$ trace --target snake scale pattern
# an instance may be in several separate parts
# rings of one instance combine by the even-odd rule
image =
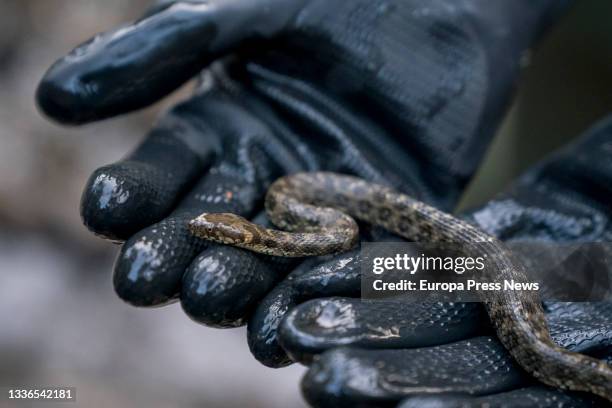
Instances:
[[[385,186],[374,184],[359,178],[326,172],[295,174],[281,178],[270,186],[265,199],[266,211],[271,222],[283,231],[265,228],[234,214],[224,213],[205,213],[190,222],[189,227],[192,233],[201,238],[266,254],[284,257],[302,257],[335,253],[349,250],[357,244],[359,235],[357,224],[353,218],[382,227],[410,241],[420,242],[457,244],[487,256],[492,267],[484,269],[483,279],[526,281],[525,269],[521,261],[498,240],[468,223]],[[550,337],[540,299],[536,292],[520,291],[481,291],[481,297],[501,342],[521,367],[541,382],[561,389],[591,392],[612,402],[612,367],[606,362],[561,348]]]

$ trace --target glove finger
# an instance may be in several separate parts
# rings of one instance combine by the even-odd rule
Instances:
[[[486,396],[478,397],[455,395],[427,395],[412,397],[402,402],[397,408],[479,408],[483,407],[496,408],[538,408],[561,407],[601,407],[609,405],[606,401],[600,398],[582,393],[566,392],[548,387],[534,386]]]
[[[534,381],[516,365],[511,357],[498,341],[491,337],[483,336],[435,347],[393,350],[373,350],[336,348],[315,357],[312,365],[303,380],[302,386],[306,399],[316,406],[351,406],[357,402],[374,405],[393,405],[397,400],[407,397],[418,397],[414,401],[421,401],[421,394],[469,394],[475,396],[492,394],[513,390]],[[610,342],[612,331],[610,322],[612,305],[608,303],[558,303],[547,304],[548,317],[553,338],[560,346],[608,361],[612,361],[612,349]],[[464,397],[438,395],[429,398],[428,402],[440,400],[453,406],[461,406]],[[573,400],[586,394],[567,393]],[[587,396],[585,400],[600,402],[599,398]],[[472,400],[466,398],[467,407]],[[565,394],[559,392],[559,399]]]
[[[212,244],[195,258],[187,270],[182,280],[181,297],[181,305],[186,314],[195,321],[213,327],[225,328],[241,326],[246,323],[246,318],[252,314],[257,304],[287,272],[296,265],[297,261],[291,258],[285,258],[261,255],[235,247]],[[263,225],[269,225],[263,213],[253,220],[257,223]]]
[[[316,297],[337,295],[342,296],[358,296],[360,291],[359,253],[355,250],[332,258],[310,258],[300,265],[268,293],[258,306],[248,322],[248,342],[251,352],[258,361],[265,365],[272,367],[281,367],[293,363],[278,342],[277,331],[281,321],[287,312],[297,304]]]
[[[439,346],[413,349],[385,350],[370,350],[340,347],[332,349],[316,357],[302,380],[302,391],[307,401],[312,405],[318,407],[389,406],[393,406],[406,397],[428,393],[465,393],[473,395],[482,395],[501,392],[514,389],[524,384],[525,378],[501,344],[491,337],[483,336]]]
[[[279,343],[293,360],[308,363],[314,355],[336,346],[351,345],[363,348],[407,348],[429,346],[451,342],[474,336],[490,328],[487,315],[479,303],[411,303],[401,304],[396,302],[350,299],[316,299],[301,304],[290,311],[282,321],[278,330]],[[578,303],[556,302],[547,304],[547,315],[552,336],[561,345],[597,356],[597,351],[612,347],[612,304],[603,302],[595,303]]]
[[[131,154],[121,161],[97,169],[90,177],[83,192],[81,203],[81,215],[86,226],[96,234],[117,241],[124,240],[135,233],[168,215],[176,204],[178,199],[197,179],[210,164],[215,154],[219,137],[198,115],[203,98],[195,98],[176,107],[159,121],[141,145]]]
[[[56,62],[45,74],[37,91],[37,102],[42,111],[59,122],[78,124],[110,117],[144,107],[160,99],[194,76],[211,62],[252,38],[269,38],[282,29],[297,12],[303,0],[218,1],[186,1],[159,8],[156,13],[150,13],[136,22],[96,36]]]
[[[485,332],[490,328],[484,308],[478,303],[403,303],[391,301],[367,300],[344,298],[313,299],[296,307],[283,319],[279,328],[279,343],[292,359],[304,363],[309,363],[313,356],[331,348],[344,345],[356,346],[362,348],[405,348],[422,347],[443,344],[472,337]]]

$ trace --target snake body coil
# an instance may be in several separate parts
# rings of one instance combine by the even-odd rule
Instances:
[[[358,242],[358,226],[350,216],[384,228],[411,241],[433,243],[454,243],[486,255],[493,267],[483,270],[483,279],[526,281],[524,266],[500,241],[475,227],[450,215],[384,186],[373,184],[358,178],[331,173],[297,173],[280,179],[269,188],[265,203],[268,216],[274,225],[286,231],[271,230],[252,223],[235,214],[203,214],[189,223],[192,233],[202,238],[266,254],[287,257],[299,257],[328,254],[345,251],[353,247]],[[481,296],[501,342],[523,369],[545,384],[564,389],[590,392],[612,401],[612,367],[604,362],[560,347],[551,339],[539,297],[536,292],[522,291],[481,291]]]

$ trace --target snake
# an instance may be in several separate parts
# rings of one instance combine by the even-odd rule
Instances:
[[[384,185],[374,183],[358,177],[329,172],[304,172],[282,177],[272,183],[267,191],[264,204],[268,218],[278,229],[263,227],[233,213],[204,213],[189,221],[188,228],[193,235],[206,240],[237,247],[263,254],[284,257],[308,257],[346,252],[359,243],[359,228],[356,220],[381,227],[410,241],[434,244],[457,244],[486,256],[490,266],[482,271],[484,279],[526,281],[526,270],[521,260],[498,239],[475,226],[452,215]],[[604,361],[560,347],[551,338],[541,300],[537,291],[516,290],[484,291],[478,292],[500,341],[520,367],[542,383],[565,390],[588,392],[612,401],[612,366]]]

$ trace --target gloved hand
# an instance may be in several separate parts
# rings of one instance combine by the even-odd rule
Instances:
[[[290,276],[278,285],[262,303],[257,314],[275,316],[282,302],[287,305],[308,299],[312,299],[292,308],[281,321],[278,340],[292,358],[311,365],[302,382],[303,393],[308,401],[315,407],[393,406],[406,397],[401,407],[497,407],[608,406],[609,403],[591,395],[560,391],[540,385],[517,366],[495,337],[483,308],[479,303],[404,303],[337,296],[358,295],[360,286],[359,271],[353,267],[358,254],[352,254],[343,261],[335,260]],[[508,191],[480,208],[465,214],[465,219],[509,243],[536,242],[562,245],[610,241],[612,237],[612,208],[609,199],[612,194],[612,115],[590,130],[577,142],[527,171]],[[612,302],[557,302],[547,301],[545,307],[552,336],[562,346],[612,362]],[[537,266],[541,254],[534,253],[533,258],[525,260],[527,266]],[[609,283],[612,279],[612,270],[604,269],[591,272],[606,275]],[[579,277],[580,271],[573,269],[570,273]],[[604,244],[603,250],[610,252],[609,245]]]
[[[450,211],[478,164],[506,106],[518,72],[521,55],[566,5],[566,0],[404,0],[310,0],[216,0],[161,3],[136,22],[93,38],[53,65],[42,80],[37,93],[38,104],[47,115],[63,123],[80,124],[125,113],[153,103],[204,69],[196,95],[161,118],[144,142],[122,161],[96,170],[86,186],[81,207],[84,222],[94,233],[124,243],[115,266],[114,285],[121,299],[138,306],[158,306],[180,298],[184,310],[197,321],[213,326],[232,327],[243,324],[259,302],[296,262],[258,256],[236,248],[213,245],[191,237],[185,225],[200,212],[235,212],[251,218],[261,215],[263,195],[271,181],[287,173],[322,169],[350,173],[395,187],[443,209]],[[274,339],[278,321],[257,315],[250,321],[250,344],[256,357],[265,364],[277,366],[290,362]]]

